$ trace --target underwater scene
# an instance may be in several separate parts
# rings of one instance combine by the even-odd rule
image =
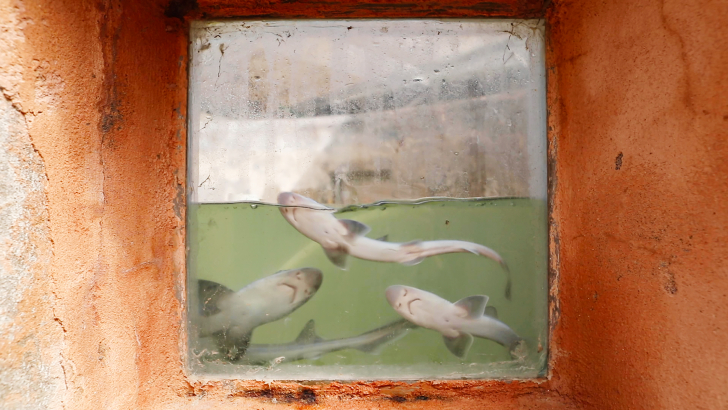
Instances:
[[[473,200],[426,200],[415,203],[385,203],[363,206],[349,206],[334,212],[312,208],[281,207],[254,203],[205,204],[189,206],[189,242],[194,244],[189,257],[191,297],[190,322],[192,367],[198,372],[211,374],[232,373],[242,378],[327,380],[368,379],[426,379],[534,377],[544,373],[547,347],[546,276],[533,274],[547,270],[546,205],[543,201],[519,198]],[[306,226],[300,231],[281,214],[292,209],[297,222],[305,224],[305,213],[315,213],[311,219],[328,219],[333,229],[349,234],[338,221],[357,221],[357,227],[371,227],[369,232],[360,231],[368,242],[347,241],[348,246],[371,247],[362,251],[348,250],[329,258],[323,245],[306,237]],[[474,243],[466,252],[446,242],[456,240]],[[414,239],[422,239],[418,248],[398,252]],[[492,249],[484,256],[477,251],[481,245]],[[397,253],[405,262],[375,260],[394,258]],[[450,303],[465,300],[461,305]]]
[[[191,24],[187,193],[187,365],[191,374],[206,378],[274,380],[387,380],[529,378],[545,375],[548,349],[546,128],[543,20],[371,20],[322,20],[198,21]]]

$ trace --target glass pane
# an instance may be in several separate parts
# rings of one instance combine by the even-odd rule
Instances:
[[[473,20],[317,20],[313,21],[197,22],[192,27],[190,91],[190,154],[188,215],[189,363],[192,372],[229,378],[321,380],[535,377],[545,372],[547,345],[547,243],[545,89],[542,27],[537,21]]]

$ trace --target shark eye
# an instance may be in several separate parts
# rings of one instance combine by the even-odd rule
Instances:
[[[300,280],[302,279],[301,277],[301,273],[302,272],[298,271],[295,276],[296,276],[296,278]]]
[[[398,308],[402,306],[402,305],[401,301],[400,303],[397,303],[397,306]]]

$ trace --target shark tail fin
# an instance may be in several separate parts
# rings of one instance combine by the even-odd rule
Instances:
[[[511,300],[512,278],[510,270],[508,266],[504,260],[501,260],[500,263],[501,267],[503,268],[506,273],[507,277],[507,281],[505,291],[505,296],[507,300]]]
[[[387,345],[398,340],[407,334],[409,330],[418,327],[418,326],[404,319],[400,319],[367,333],[379,332],[384,330],[388,331],[382,336],[377,338],[373,341],[356,347],[357,350],[373,355],[377,355],[381,353]]]
[[[322,341],[323,339],[319,337],[316,333],[315,328],[315,321],[311,318],[306,324],[295,340],[296,343],[303,344],[310,344]]]
[[[455,338],[450,338],[443,336],[443,339],[449,351],[459,358],[464,358],[467,354],[469,350],[472,345],[474,340],[473,336],[467,333],[461,333],[461,335]]]
[[[477,244],[477,247],[473,249],[467,249],[472,253],[474,253],[491,259],[499,263],[505,272],[507,276],[507,281],[505,291],[505,296],[507,300],[511,300],[511,294],[512,282],[510,269],[504,259],[495,251],[485,246]]]

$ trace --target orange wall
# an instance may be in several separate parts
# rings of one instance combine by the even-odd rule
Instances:
[[[556,371],[570,396],[595,408],[641,409],[728,408],[728,204],[728,54],[723,30],[728,17],[728,2],[692,1],[623,0],[602,2],[586,1],[560,1],[550,13],[552,61],[549,72],[558,83],[558,96],[554,100],[558,181],[555,202],[560,248],[560,318],[556,335]]]
[[[32,359],[44,381],[45,399],[57,408],[76,409],[121,408],[254,408],[309,407],[313,400],[322,407],[361,409],[368,408],[497,409],[552,408],[719,408],[728,406],[728,354],[723,347],[728,339],[728,213],[723,201],[728,200],[728,99],[721,94],[726,91],[728,65],[722,23],[728,20],[728,4],[704,1],[665,3],[647,0],[555,1],[548,10],[550,135],[553,220],[552,232],[553,302],[552,376],[543,382],[362,383],[301,386],[282,383],[204,382],[185,377],[180,346],[184,300],[184,211],[187,29],[182,14],[200,17],[265,10],[264,14],[342,15],[380,16],[387,10],[373,2],[314,3],[310,6],[276,1],[239,5],[227,0],[224,8],[190,1],[118,1],[38,0],[19,2],[1,0],[3,30],[0,35],[0,89],[25,119],[29,143],[44,165],[49,237],[30,237],[29,243],[52,248],[52,256],[35,263],[32,284],[25,288],[16,327],[37,340],[45,353]],[[0,359],[22,370],[24,339],[5,339]],[[539,11],[539,1],[507,1],[508,9],[527,16]],[[417,8],[419,16],[459,14],[446,1],[440,9]],[[499,14],[485,3],[461,2],[480,7],[476,15]],[[23,397],[3,395],[0,403],[21,403]],[[392,7],[399,16],[406,7]]]

